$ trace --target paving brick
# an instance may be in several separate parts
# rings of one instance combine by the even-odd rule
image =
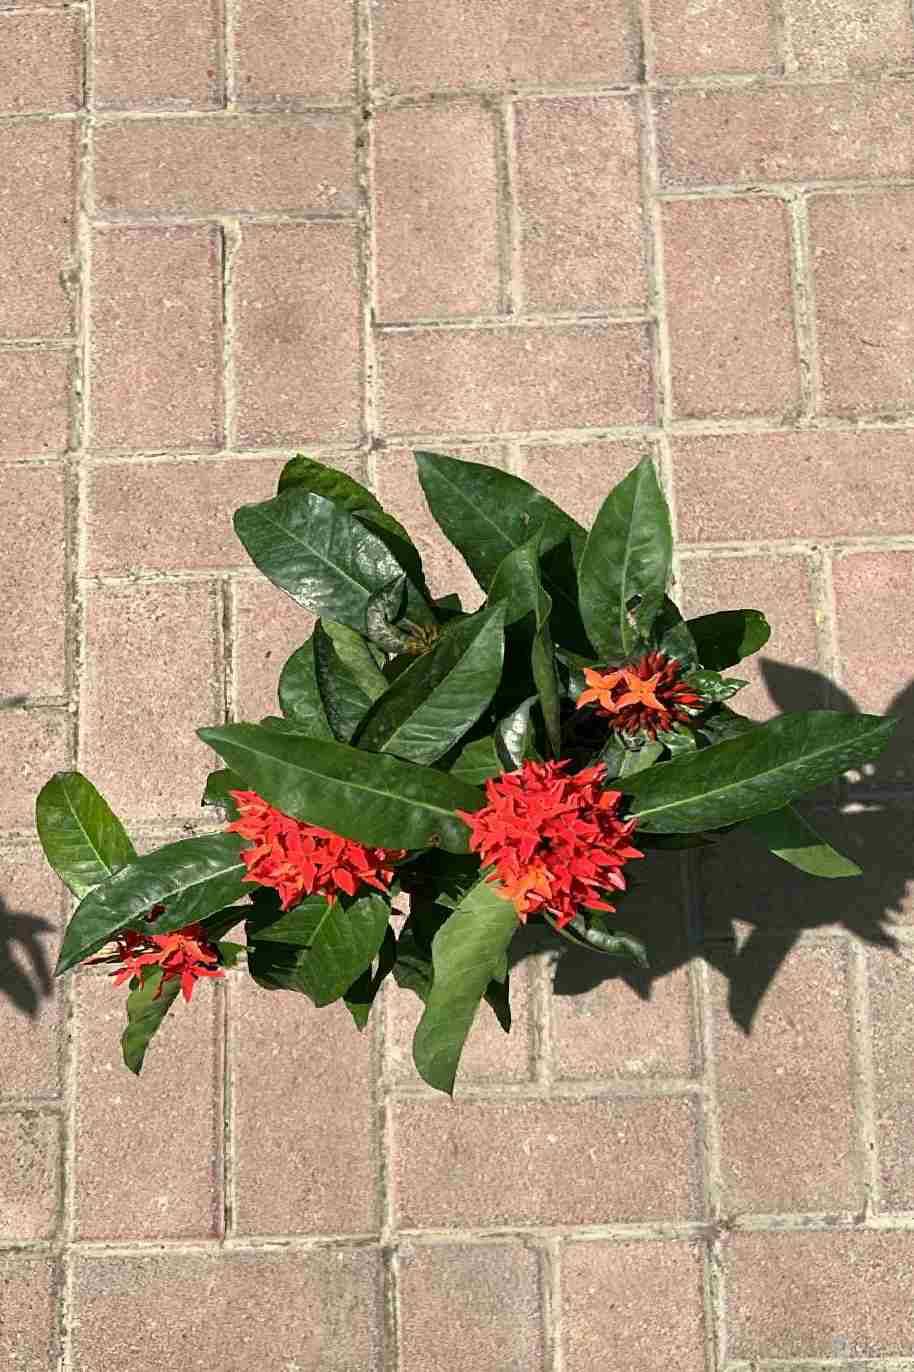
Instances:
[[[35,797],[52,773],[65,767],[67,757],[67,720],[65,711],[52,709],[0,710],[0,756],[5,757],[4,785],[0,794],[0,829],[33,831]]]
[[[836,941],[829,946],[799,948],[778,968],[748,1035],[733,1019],[727,1002],[728,982],[722,975],[713,977],[714,1030],[721,1140],[723,1203],[726,1213],[855,1210],[863,1200],[852,1110],[847,946]],[[760,979],[770,974],[769,948],[762,942],[744,954]],[[780,1140],[778,1149],[758,1146],[762,1135]]]
[[[291,444],[307,439],[356,439],[360,426],[360,363],[358,267],[354,229],[345,223],[248,227],[235,264],[235,355],[238,443],[248,447]]]
[[[624,0],[560,0],[532,16],[525,0],[468,0],[460,6],[444,9],[427,0],[382,0],[376,19],[377,80],[388,91],[450,89],[465,86],[505,87],[527,83],[538,84],[637,79],[637,37],[634,11]]]
[[[0,850],[0,917],[5,934],[0,957],[0,1039],[5,1047],[0,1063],[0,1094],[7,1096],[56,1091],[59,1086],[58,1035],[59,1009],[59,985],[52,976],[62,922],[62,888],[37,848]]]
[[[909,945],[902,945],[896,953],[871,949],[868,956],[870,1005],[873,1030],[873,1051],[878,1154],[883,1209],[914,1210],[914,1104],[910,1084],[910,1064],[914,1043],[914,982],[912,964],[914,952]]]
[[[900,722],[884,754],[875,763],[872,779],[883,784],[910,779],[914,773],[914,689],[908,645],[914,632],[912,593],[914,589],[914,556],[909,552],[863,553],[839,557],[833,567],[843,685],[862,711],[891,714]]]
[[[612,488],[628,474],[643,456],[652,452],[652,445],[647,441],[617,441],[578,445],[532,446],[522,448],[522,474],[528,481],[586,527],[591,525],[600,507]]]
[[[448,105],[437,108],[418,107],[382,112],[375,118],[375,170],[379,317],[396,320],[496,312],[499,302],[498,226],[496,174],[496,128],[493,113],[476,104]]]
[[[64,112],[80,107],[82,72],[81,46],[82,34],[79,15],[68,12],[30,14],[0,11],[0,111],[5,113],[46,112]]]
[[[686,543],[903,534],[912,527],[910,472],[914,458],[914,432],[902,431],[815,432],[679,437],[672,440],[680,540]]]
[[[508,1245],[441,1246],[417,1247],[404,1244],[400,1249],[399,1280],[401,1306],[401,1366],[404,1372],[474,1372],[483,1367],[498,1368],[500,1372],[537,1372],[545,1366],[541,1312],[541,1278],[536,1251]]]
[[[87,571],[92,574],[120,574],[136,571],[210,570],[251,566],[246,552],[234,532],[231,518],[239,505],[264,500],[273,495],[282,460],[267,458],[244,461],[137,463],[98,466],[90,471],[87,519]]]
[[[343,1005],[316,1009],[302,996],[267,992],[246,979],[235,1001],[235,1144],[237,1197],[236,1223],[240,1233],[281,1233],[361,1234],[375,1230],[379,1225],[372,1090],[371,1032],[359,1033]]]
[[[395,1105],[395,1142],[392,1168],[400,1223],[403,1228],[515,1224],[603,1224],[615,1221],[679,1220],[697,1217],[700,1209],[694,1107],[684,1097],[654,1100],[608,1099],[576,1102],[515,1101],[510,1103],[464,1102],[456,1109],[450,1101],[402,1101]],[[557,1160],[574,1156],[575,1168],[557,1167]],[[446,1160],[448,1183],[442,1187],[442,1162]]]
[[[329,5],[323,0],[301,0],[293,6],[278,7],[269,0],[246,0],[235,21],[235,56],[239,102],[244,106],[259,109],[292,108],[319,98],[344,99],[351,97],[353,85],[353,8],[351,0],[341,0]]]
[[[68,351],[0,351],[0,456],[19,455],[49,455],[63,453],[68,446],[69,436],[70,373],[71,357]]]
[[[530,100],[516,104],[517,194],[522,232],[523,287],[527,307],[558,310],[640,306],[646,297],[640,188],[638,109],[630,99],[585,97],[576,99]]]
[[[209,585],[151,585],[122,588],[98,588],[88,596],[86,661],[81,768],[93,776],[114,809],[128,819],[147,819],[196,815],[212,754],[195,738],[195,729],[220,720],[215,635],[218,606]]]
[[[914,31],[910,4],[905,0],[880,0],[877,5],[864,0],[786,0],[785,16],[793,54],[801,70],[811,70],[838,74],[851,70],[910,65],[914,56]]]
[[[730,702],[739,713],[763,720],[788,711],[822,708],[826,705],[826,679],[817,672],[817,628],[808,564],[800,556],[780,559],[747,557],[695,559],[690,557],[682,563],[682,579],[685,596],[684,612],[691,617],[726,609],[757,608],[768,618],[773,633],[759,655],[739,663],[729,674],[751,683]]]
[[[96,234],[93,256],[95,303],[93,314],[93,434],[96,446],[118,449],[218,447],[221,440],[221,243],[217,230],[202,228],[107,229]]]
[[[914,324],[914,284],[909,263],[914,249],[914,230],[911,226],[914,195],[899,192],[855,197],[814,197],[810,205],[810,225],[823,411],[840,415],[911,409],[914,404],[914,379],[910,363],[910,340]]]
[[[698,5],[692,0],[652,0],[650,18],[654,47],[654,75],[661,77],[683,77],[715,73],[778,73],[781,69],[776,30],[776,17],[771,0],[746,0],[736,9],[726,0],[702,0]]]
[[[650,421],[654,412],[648,330],[637,323],[571,327],[432,330],[388,334],[380,339],[384,424],[393,433],[423,433],[542,430]]]
[[[109,217],[157,212],[197,216],[214,213],[282,211],[354,211],[353,131],[350,119],[332,114],[313,114],[283,119],[215,118],[137,121],[103,126],[96,134],[96,173],[99,210]]]
[[[287,657],[309,637],[314,627],[314,618],[282,591],[262,579],[238,581],[234,587],[236,629],[234,662],[236,715],[239,720],[255,721],[266,715],[277,715],[279,711],[277,696],[279,677]]]
[[[0,469],[7,511],[4,542],[0,558],[6,603],[7,630],[0,642],[0,697],[62,694],[65,689],[64,630],[65,565],[64,560],[64,474],[55,467],[13,466]]]
[[[78,1022],[76,1157],[77,1236],[87,1239],[136,1239],[205,1237],[219,1232],[221,1217],[219,1142],[222,1134],[221,1104],[217,1080],[218,993],[211,985],[200,985],[189,1006],[179,996],[149,1047],[140,1078],[133,1075],[123,1063],[119,1039],[126,1021],[126,988],[116,988],[106,975],[93,972],[77,974]],[[164,1128],[163,1103],[171,1102],[181,1128]]]
[[[76,126],[71,122],[33,123],[0,126],[0,338],[62,336],[71,333],[71,289],[64,274],[72,273],[76,186]],[[0,389],[0,435],[2,429],[2,393]],[[0,16],[0,24],[10,16]]]
[[[914,116],[914,92],[906,81],[856,85],[841,83],[786,87],[754,85],[751,89],[664,93],[657,97],[659,152],[662,182],[665,186],[746,183],[834,178],[911,176],[911,121]]]
[[[458,1077],[458,1087],[476,1082],[498,1080],[526,1080],[530,1079],[533,1051],[530,997],[531,964],[522,963],[511,969],[510,994],[512,1021],[511,1033],[506,1036],[487,1004],[480,1008],[462,1055]],[[388,1067],[394,1079],[418,1084],[420,1080],[412,1060],[412,1039],[422,1011],[421,1001],[412,993],[392,986],[388,1004]]]
[[[57,1335],[54,1303],[55,1291],[55,1274],[51,1263],[46,1258],[7,1253],[0,1256],[0,1294],[3,1314],[0,1320],[0,1356],[10,1372],[51,1372],[51,1367],[57,1365]]]
[[[587,1372],[599,1366],[611,1366],[619,1372],[666,1372],[671,1368],[700,1370],[705,1364],[701,1249],[698,1245],[674,1241],[646,1243],[593,1243],[567,1244],[562,1254],[562,1300],[566,1372]]]
[[[37,1240],[51,1238],[56,1228],[59,1198],[60,1146],[60,1120],[58,1115],[33,1111],[23,1111],[18,1113],[0,1115],[0,1156],[2,1163],[0,1174],[0,1240]]]
[[[663,206],[664,255],[672,365],[673,407],[677,417],[715,417],[756,414],[792,415],[799,404],[799,374],[791,294],[789,229],[784,204],[775,199],[713,200],[669,202]]]
[[[808,1233],[759,1233],[734,1236],[727,1240],[724,1257],[730,1358],[815,1358],[909,1355],[911,1351],[910,1312],[914,1303],[914,1270],[911,1233],[831,1232]]]
[[[95,100],[100,108],[207,108],[221,104],[222,80],[220,50],[221,0],[97,0],[95,11]]]
[[[85,1255],[77,1259],[75,1354],[81,1372],[135,1372],[162,1335],[162,1310],[169,1310],[169,1347],[178,1350],[182,1367],[210,1367],[216,1356],[220,1372],[248,1372],[251,1367],[297,1369],[301,1372],[380,1372],[381,1315],[380,1266],[376,1251],[320,1250],[308,1251],[206,1255],[160,1254],[148,1257]]]

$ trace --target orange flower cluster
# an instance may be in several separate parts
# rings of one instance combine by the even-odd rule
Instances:
[[[702,698],[681,679],[679,662],[653,650],[632,666],[602,672],[591,669],[584,669],[588,688],[577,699],[577,709],[589,704],[597,705],[599,714],[607,716],[613,730],[634,735],[642,730],[653,739],[659,731],[667,731],[674,722],[687,722],[690,717],[687,707],[693,709],[703,704]]]
[[[200,924],[194,923],[180,930],[160,935],[147,935],[131,930],[124,931],[116,936],[116,947],[112,954],[90,960],[95,963],[116,962],[122,965],[111,974],[117,987],[135,976],[142,978],[144,967],[160,966],[163,974],[154,999],[159,997],[165,984],[172,980],[180,980],[183,997],[189,1002],[197,980],[201,978],[223,978],[218,949],[208,941],[205,931]]]

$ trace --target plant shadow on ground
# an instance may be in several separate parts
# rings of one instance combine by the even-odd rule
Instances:
[[[558,996],[582,995],[611,980],[623,983],[641,999],[650,1000],[654,982],[700,957],[728,980],[728,1009],[733,1020],[748,1034],[764,997],[789,953],[804,933],[826,926],[841,927],[865,942],[891,951],[897,948],[893,930],[901,920],[914,918],[914,681],[897,696],[886,712],[900,721],[885,753],[857,781],[821,789],[799,805],[819,833],[864,870],[861,877],[831,880],[814,878],[776,858],[752,839],[737,832],[708,847],[685,854],[650,852],[644,862],[630,864],[631,884],[612,919],[613,925],[642,939],[651,965],[647,970],[559,942],[542,924],[519,929],[509,952],[510,966],[548,950],[555,958],[553,989]],[[817,673],[763,659],[763,679],[780,712],[827,707],[857,713],[853,699]]]
[[[53,984],[51,964],[43,936],[55,933],[56,924],[47,918],[28,912],[11,910],[0,898],[0,998],[7,998],[21,1014],[33,1019],[37,1017],[42,1001],[50,997]]]

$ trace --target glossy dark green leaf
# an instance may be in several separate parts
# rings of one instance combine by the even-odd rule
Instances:
[[[532,696],[499,721],[494,732],[495,750],[504,770],[516,770],[526,760],[539,758],[535,745],[535,732],[531,715],[531,711],[538,698]]]
[[[700,695],[704,701],[716,703],[726,701],[747,685],[747,681],[731,677],[725,677],[715,671],[705,669],[689,672],[683,678],[684,682]]]
[[[233,790],[243,790],[248,789],[238,775],[227,768],[221,768],[210,773],[207,778],[201,804],[214,806],[233,819],[238,817],[237,805],[229,793]]]
[[[374,702],[387,688],[387,681],[373,657],[366,641],[348,627],[322,619],[315,628],[314,635],[316,672],[319,695],[333,735],[344,743],[350,740]]]
[[[221,833],[181,840],[139,857],[84,896],[66,930],[56,969],[58,976],[101,948],[116,932],[144,918],[155,904],[165,904],[166,910],[156,918],[155,933],[165,933],[199,920],[248,892],[242,880],[247,871],[239,853],[246,842],[234,834]]]
[[[660,832],[686,832],[712,830],[770,812],[849,769],[875,758],[882,751],[896,722],[865,714],[849,715],[825,710],[785,715],[755,728],[750,732],[656,767],[627,781],[622,789],[635,797],[630,809],[645,830]]]
[[[47,860],[58,876],[79,899],[136,857],[135,849],[121,823],[92,783],[78,771],[58,772],[40,791],[36,804],[36,822],[38,834]]]
[[[697,747],[697,740],[693,731],[683,724],[675,724],[668,730],[662,731],[658,730],[656,739],[669,753],[673,757],[679,756],[694,752]]]
[[[246,945],[221,939],[216,942],[222,966],[231,969],[235,968],[246,953]]]
[[[398,626],[406,611],[406,576],[400,576],[383,587],[370,598],[366,611],[366,636],[386,653],[399,654],[409,647],[410,637],[405,629]]]
[[[128,1022],[122,1034],[121,1041],[123,1059],[127,1067],[138,1076],[142,1068],[148,1046],[180,992],[180,979],[174,978],[162,985],[163,972],[160,967],[144,968],[142,982],[134,977],[127,999],[127,1010]]]
[[[304,731],[314,738],[329,740],[334,738],[318,686],[315,636],[313,635],[288,658],[281,672],[278,692],[280,706],[284,715],[301,725]]]
[[[506,973],[506,949],[517,927],[517,916],[512,904],[499,894],[493,884],[481,879],[470,891],[435,935],[432,945],[433,981],[423,1014],[414,1036],[413,1055],[419,1073],[426,1082],[437,1089],[452,1093],[463,1045],[475,1018],[481,1000],[491,979],[504,980]]]
[[[750,819],[745,826],[748,832],[773,853],[784,861],[814,876],[833,879],[858,876],[862,874],[859,867],[824,841],[791,805],[779,810]]]
[[[645,457],[631,473],[611,491],[598,512],[579,563],[578,572],[581,616],[592,644],[611,662],[622,661],[631,654],[647,634],[664,600],[672,563],[672,535],[668,509],[650,457]]]
[[[431,763],[438,760],[464,736],[488,706],[500,680],[504,655],[503,610],[499,605],[446,627],[430,652],[415,661],[395,679],[366,716],[357,734],[359,748],[388,753],[419,763]]]
[[[696,730],[714,744],[752,732],[760,726],[758,722],[740,715],[724,704],[719,704],[696,725]]]
[[[383,982],[393,969],[397,955],[397,941],[392,928],[388,924],[377,957],[377,965],[367,968],[353,983],[344,994],[343,1000],[359,1030],[364,1029],[367,1025],[373,1004]]]
[[[497,569],[489,591],[489,603],[505,603],[506,623],[520,632],[529,623],[529,649],[532,677],[538,693],[547,741],[554,757],[560,756],[562,749],[560,717],[560,690],[550,624],[552,601],[542,584],[538,552],[538,539],[534,538],[508,555]]]
[[[292,487],[302,488],[306,493],[316,493],[332,501],[350,512],[365,510],[381,510],[382,506],[374,494],[365,486],[343,471],[299,453],[286,462],[279,477],[277,491],[282,493]]]
[[[667,594],[664,599],[653,625],[650,637],[653,645],[667,657],[676,660],[684,671],[699,667],[698,651],[690,630],[677,606]]]
[[[227,934],[247,919],[251,912],[250,904],[227,906],[204,917],[200,922],[205,930],[208,940],[215,943],[220,943]],[[249,885],[247,890],[251,891],[253,887]]]
[[[622,747],[620,756],[618,749],[618,743],[609,745],[601,754],[601,760],[606,761],[608,769],[607,778],[619,781],[632,777],[646,770],[659,761],[664,751],[662,743],[646,739],[640,748]]]
[[[716,671],[725,670],[757,652],[769,639],[771,630],[767,620],[759,611],[746,609],[711,613],[686,622],[695,642],[700,663],[706,668]]]
[[[325,897],[319,894],[308,897],[289,910],[282,910],[276,893],[266,888],[257,888],[248,915],[246,926],[246,937],[249,943],[269,941],[297,947],[309,947],[314,939],[316,931],[326,916],[328,905]]]
[[[266,937],[264,929],[248,922],[248,966],[254,980],[268,988],[294,990],[306,995],[317,1006],[327,1005],[340,998],[372,963],[380,948],[389,924],[390,908],[382,896],[373,894],[349,900],[338,899],[331,905],[321,898],[323,909],[315,914],[309,901],[308,944],[282,942],[278,937]]]
[[[447,770],[449,774],[472,785],[481,785],[484,781],[501,773],[503,768],[496,749],[494,737],[490,735],[473,741],[464,746]]]
[[[372,754],[343,744],[279,737],[257,725],[238,724],[200,730],[198,735],[244,777],[250,787],[283,812],[372,846],[413,849],[436,846],[455,852],[466,852],[468,831],[454,811],[478,809],[482,802],[480,791],[444,774],[382,754]]]

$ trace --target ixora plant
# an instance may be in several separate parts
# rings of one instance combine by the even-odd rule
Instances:
[[[452,1091],[462,1048],[483,998],[509,1030],[508,945],[520,921],[540,920],[570,942],[610,957],[646,960],[641,943],[613,929],[612,915],[628,884],[630,863],[649,864],[654,850],[711,844],[742,824],[782,859],[821,877],[849,877],[860,870],[817,837],[790,804],[794,798],[881,752],[895,721],[819,710],[755,724],[728,704],[745,683],[722,673],[764,645],[770,630],[761,612],[741,609],[684,620],[668,594],[673,546],[667,508],[650,459],[645,458],[608,496],[588,532],[524,480],[487,466],[418,452],[418,471],[431,511],[487,593],[484,608],[467,614],[456,596],[432,598],[411,536],[363,487],[339,471],[298,455],[283,468],[276,497],[236,511],[235,530],[258,569],[319,620],[310,637],[287,661],[279,679],[280,716],[197,731],[226,764],[207,779],[202,803],[221,807],[224,827],[138,856],[122,825],[90,782],[76,771],[55,775],[37,798],[37,826],[47,859],[80,901],[62,940],[58,974],[86,961],[111,963],[115,985],[128,982],[124,1059],[138,1073],[150,1039],[178,996],[242,961],[259,987],[303,993],[319,1007],[342,998],[360,1029],[388,975],[425,1004],[413,1043],[417,1070],[432,1087]],[[226,938],[243,921],[245,945]]]

